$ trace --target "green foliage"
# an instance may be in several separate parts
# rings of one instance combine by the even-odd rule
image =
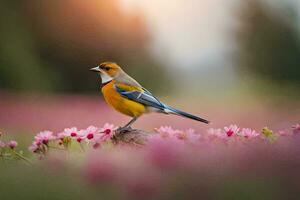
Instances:
[[[69,172],[57,173],[59,168],[55,168],[54,164],[52,170],[43,170],[42,167],[29,166],[18,163],[1,163],[0,168],[1,173],[0,186],[1,199],[9,199],[13,200],[26,199],[36,200],[41,199],[47,200],[48,199],[64,200],[89,199],[97,199],[96,195],[87,187],[84,187],[86,182],[80,181],[76,178]]]
[[[280,191],[280,181],[275,179],[263,179],[256,177],[229,177],[224,183],[218,190],[216,199],[220,199],[237,200],[241,199],[246,200],[251,200],[256,199],[254,200],[276,199],[280,199],[284,198],[284,194],[283,196],[281,189]]]
[[[0,88],[8,88],[22,90],[33,90],[37,91],[44,90],[49,90],[54,86],[51,72],[47,70],[46,63],[42,60],[39,57],[32,38],[28,30],[25,26],[21,14],[14,8],[18,5],[7,1],[1,2],[0,13],[0,83]]]
[[[237,66],[242,76],[250,72],[250,73],[263,79],[269,80],[276,84],[291,84],[300,87],[300,80],[299,76],[300,72],[300,49],[299,34],[293,21],[296,21],[295,14],[288,17],[282,13],[271,8],[260,0],[249,0],[242,3],[239,12],[239,16],[241,24],[236,34],[238,45],[237,59],[238,61]],[[295,12],[295,9],[290,9],[286,12],[291,13]]]

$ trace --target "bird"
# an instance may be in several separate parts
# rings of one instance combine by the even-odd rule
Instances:
[[[119,112],[128,116],[132,118],[126,125],[119,128],[125,130],[132,127],[130,126],[141,116],[146,113],[157,112],[157,113],[172,114],[180,116],[201,122],[208,124],[211,123],[207,120],[199,117],[180,110],[167,105],[168,104],[163,103],[149,91],[143,87],[134,79],[125,72],[122,69],[117,63],[113,62],[103,62],[96,67],[89,69],[94,72],[100,75],[102,80],[101,89],[103,96],[106,102],[112,107]]]

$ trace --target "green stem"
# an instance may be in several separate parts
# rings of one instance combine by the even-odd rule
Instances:
[[[53,146],[48,146],[49,148],[53,148],[53,149],[66,151],[66,149],[65,148],[61,148]]]
[[[32,160],[30,160],[19,153],[14,150],[13,149],[13,153],[20,158],[24,160],[27,164],[31,165],[34,164],[30,161]]]
[[[83,153],[84,151],[85,153],[85,150],[82,144],[83,143],[79,143],[80,147]]]

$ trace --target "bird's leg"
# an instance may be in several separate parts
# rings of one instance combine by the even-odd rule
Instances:
[[[131,126],[138,118],[137,117],[133,117],[123,128],[126,128]]]
[[[119,133],[124,132],[125,132],[131,129],[131,127],[130,126],[139,118],[137,117],[133,117],[126,125],[117,129],[117,132],[121,132]]]

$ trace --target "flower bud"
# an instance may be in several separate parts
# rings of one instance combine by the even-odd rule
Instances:
[[[7,143],[7,147],[8,145],[11,149],[15,149],[13,148],[17,147],[18,143],[16,141],[12,140],[13,141],[10,141]]]

